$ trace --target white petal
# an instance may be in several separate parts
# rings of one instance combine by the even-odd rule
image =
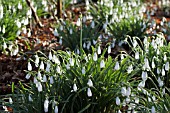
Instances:
[[[88,97],[91,97],[92,95],[91,89],[89,88],[88,87],[87,93]]]
[[[118,97],[116,97],[116,105],[120,105],[120,98]]]

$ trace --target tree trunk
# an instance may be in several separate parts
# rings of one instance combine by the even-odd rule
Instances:
[[[58,12],[57,11],[58,15],[57,13],[58,18],[62,18],[62,0],[58,0],[57,6],[58,5],[57,10]]]

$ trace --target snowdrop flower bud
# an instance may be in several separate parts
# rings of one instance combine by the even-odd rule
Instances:
[[[139,59],[139,53],[138,50],[135,54],[135,59]]]
[[[30,62],[28,62],[28,71],[32,71],[32,66]]]
[[[40,68],[40,69],[44,70],[44,65],[43,61],[41,61]]]
[[[49,57],[49,60],[52,60],[53,59],[51,51],[49,53],[48,59]]]
[[[44,102],[44,112],[48,112],[49,102],[49,100],[47,98]]]
[[[162,76],[165,76],[165,71],[163,67],[162,70]]]
[[[109,45],[108,48],[108,54],[112,53],[111,52],[111,45]]]
[[[91,79],[89,79],[87,84],[89,87],[93,87],[93,83]]]
[[[128,68],[127,73],[130,74],[133,70],[133,68],[132,63]]]
[[[91,23],[91,28],[94,28],[95,26],[95,24],[93,20]]]
[[[152,66],[153,70],[155,68],[155,64],[153,59],[152,61]]]
[[[51,76],[50,79],[50,84],[53,84],[54,82],[53,76]]]
[[[118,97],[116,97],[116,105],[120,105],[120,98]]]
[[[164,55],[164,59],[162,60],[167,61],[167,57],[165,53]]]
[[[151,112],[152,113],[156,113],[155,107],[153,106],[152,105]]]
[[[30,80],[31,75],[32,74],[28,73],[25,78],[28,80],[29,78]]]
[[[9,103],[12,104],[13,102],[12,98],[10,96],[9,101]]]
[[[159,68],[157,68],[157,74],[161,74],[159,73],[161,72]]]
[[[147,72],[143,71],[142,74],[142,80],[145,81],[147,80],[148,76]]]
[[[54,113],[58,113],[58,106],[55,106],[54,111]]]
[[[82,74],[85,74],[85,67],[83,67],[82,70]]]
[[[81,21],[79,17],[76,23],[77,26],[79,27],[81,25]]]
[[[58,37],[59,35],[57,29],[55,29],[53,34],[55,34],[53,35]]]
[[[47,78],[46,75],[43,75],[43,79],[42,82],[47,82]]]
[[[100,68],[104,68],[105,67],[105,63],[104,60],[101,60],[100,64]]]
[[[126,96],[130,96],[131,92],[131,88],[129,86],[126,91]]]
[[[75,93],[78,89],[76,84],[74,84],[73,86],[73,90]]]
[[[145,81],[141,81],[138,85],[138,88],[142,88],[145,87]]]
[[[169,62],[166,62],[165,66],[165,70],[168,71],[169,71]]]
[[[73,32],[72,28],[70,28],[69,33],[72,34]]]
[[[31,103],[33,100],[31,96],[31,94],[29,94],[28,99]]]
[[[42,92],[42,85],[39,81],[37,84],[38,90],[38,92]]]
[[[96,61],[97,61],[98,57],[96,51],[93,56],[93,60]]]
[[[101,49],[99,45],[97,51],[99,56],[100,53],[101,55]]]
[[[122,95],[122,96],[126,96],[126,91],[127,93],[126,87],[122,87],[121,91]]]
[[[162,87],[164,84],[162,80],[161,80],[159,76],[158,79],[159,87]]]
[[[70,60],[70,66],[74,66],[74,59],[72,58],[70,58],[69,62]]]
[[[119,70],[120,69],[119,62],[117,60],[115,67],[114,68],[115,70]]]
[[[22,9],[22,5],[19,1],[18,5],[18,9],[22,10],[20,9]]]
[[[87,96],[90,97],[92,97],[92,93],[90,88],[88,88],[87,92]]]

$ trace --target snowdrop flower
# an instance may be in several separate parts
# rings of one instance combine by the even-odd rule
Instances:
[[[157,74],[160,74],[161,71],[158,67],[157,70]]]
[[[109,45],[108,48],[108,54],[112,53],[111,52],[111,45]]]
[[[159,76],[158,79],[159,87],[162,87],[164,84],[162,80],[161,80]]]
[[[30,62],[28,62],[28,71],[32,71],[32,66]]]
[[[47,98],[44,102],[44,112],[48,112],[49,102],[49,100]]]
[[[0,5],[0,19],[4,18],[3,17],[3,7],[4,6]]]
[[[40,64],[40,69],[44,70],[44,64],[42,60]]]
[[[46,75],[43,75],[43,76],[42,80],[43,78],[42,82],[47,82],[47,78]]]
[[[93,56],[93,60],[96,61],[97,61],[98,57],[96,51]]]
[[[87,96],[90,97],[92,97],[92,93],[90,88],[88,88],[87,92]]]
[[[49,60],[52,60],[53,58],[51,51],[50,51],[48,56]]]
[[[30,19],[32,16],[32,12],[30,8],[27,12],[27,15]]]
[[[7,45],[4,41],[3,46],[3,48],[6,49],[7,47]]]
[[[70,64],[67,63],[66,65],[66,69],[69,70],[70,68]]]
[[[60,62],[56,55],[53,55],[52,61],[59,65],[60,63]]]
[[[91,28],[94,28],[95,26],[95,24],[93,20],[91,23]]]
[[[152,67],[154,70],[155,66],[154,59],[152,59]]]
[[[142,80],[145,81],[147,80],[148,76],[147,72],[146,71],[142,71]]]
[[[50,84],[53,84],[54,82],[53,76],[51,76],[50,79]]]
[[[58,37],[59,35],[58,31],[56,30],[58,29],[55,29],[53,35],[54,33],[54,36]]]
[[[42,92],[42,85],[39,81],[37,84],[38,90],[38,92]]]
[[[136,48],[137,44],[138,44],[136,40],[134,39],[133,43],[133,47]]]
[[[119,109],[117,113],[122,113]]]
[[[126,96],[130,96],[131,92],[131,88],[129,86],[126,91]]]
[[[121,90],[121,92],[122,96],[126,96],[126,91],[127,93],[126,87],[122,87]]]
[[[167,61],[167,57],[165,53],[164,55],[164,59],[162,60]]]
[[[145,81],[141,81],[138,85],[139,90],[140,88],[144,88],[145,86]]]
[[[139,98],[137,97],[135,97],[135,103],[139,104],[137,103],[139,103]]]
[[[19,1],[18,5],[18,9],[22,10],[20,9],[22,9],[22,5]]]
[[[91,45],[91,41],[90,40],[87,44],[87,46],[86,46],[89,51]]]
[[[162,76],[165,76],[165,71],[163,67],[162,70]]]
[[[35,83],[33,84],[37,84],[38,82],[37,78],[34,76],[33,82]]]
[[[133,71],[133,67],[132,64],[128,67],[127,72],[129,74]]]
[[[86,16],[83,16],[83,23],[87,22],[86,21]]]
[[[33,100],[31,96],[31,94],[29,94],[28,99],[31,103]]]
[[[62,37],[60,37],[59,42],[60,45],[62,45]]]
[[[9,103],[12,104],[13,102],[12,98],[10,96],[9,101]]]
[[[156,113],[155,107],[153,106],[152,105],[151,112],[152,113]]]
[[[81,21],[79,17],[76,23],[77,26],[79,27],[81,25]]]
[[[28,80],[29,78],[30,80],[31,75],[32,74],[28,73],[25,78]]]
[[[139,59],[139,52],[137,52],[139,51],[135,52],[135,59]]]
[[[125,101],[127,102],[125,103],[129,103],[130,102],[130,98],[128,96]]]
[[[75,93],[78,89],[76,84],[74,83],[73,88],[73,90]]]
[[[59,29],[61,30],[59,31],[63,31],[63,25],[60,25]]]
[[[57,73],[61,74],[61,70],[60,66],[57,66],[56,69]]]
[[[87,84],[89,87],[93,87],[93,83],[91,79],[89,79]]]
[[[120,69],[119,62],[117,60],[115,67],[114,68],[115,70],[119,70]]]
[[[101,47],[99,45],[97,51],[99,56],[100,53],[101,55]]]
[[[54,113],[58,113],[58,106],[55,106],[54,111]]]
[[[100,68],[104,68],[105,67],[105,63],[104,60],[101,60],[100,64]]]
[[[86,48],[86,43],[83,43],[83,48]]]
[[[83,67],[82,70],[82,74],[85,74],[85,67]]]
[[[72,28],[70,28],[69,33],[72,34],[73,34],[73,32]]]
[[[150,69],[149,62],[147,58],[144,59],[144,64],[143,69],[145,70],[149,70]]]
[[[69,62],[70,60],[70,66],[74,66],[74,59],[72,58],[70,58]]]
[[[120,98],[118,97],[116,97],[116,105],[120,105]]]
[[[41,81],[42,79],[42,77],[40,71],[38,71],[37,78],[37,79]]]
[[[166,62],[165,66],[165,70],[168,71],[169,71],[169,62]]]

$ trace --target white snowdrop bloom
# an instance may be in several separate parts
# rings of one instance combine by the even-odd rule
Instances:
[[[162,80],[161,80],[159,76],[158,79],[159,87],[162,87],[164,84]]]
[[[86,48],[86,43],[83,43],[83,48]]]
[[[130,98],[128,96],[125,101],[126,101],[127,105],[130,101]]]
[[[21,23],[18,19],[16,22],[16,25],[19,27],[17,28],[21,28]]]
[[[53,33],[54,35],[54,36],[58,37],[59,35],[58,31],[57,30],[56,28]]]
[[[139,103],[139,98],[137,97],[135,97],[135,103],[139,104],[137,103]]]
[[[121,91],[122,96],[126,96],[127,91],[126,88],[127,87],[123,87],[122,86]]]
[[[28,71],[32,71],[32,66],[30,62],[28,62],[28,68],[27,66],[28,70]]]
[[[115,70],[119,70],[120,69],[119,62],[117,61],[114,68]]]
[[[60,37],[59,42],[60,45],[62,45],[62,37]]]
[[[149,70],[150,69],[149,62],[147,58],[145,58],[144,61],[143,69],[145,70]]]
[[[64,28],[63,25],[60,25],[59,29],[61,30],[59,31],[63,31]]]
[[[70,66],[74,66],[74,59],[72,58],[70,58],[69,63],[70,61]]]
[[[48,112],[49,104],[49,100],[47,98],[44,102],[44,112]]]
[[[33,83],[37,85],[38,81],[36,77],[34,76],[33,82],[35,82]],[[36,87],[37,87],[37,86],[36,85]]]
[[[95,24],[93,20],[91,23],[91,28],[95,28]]]
[[[19,1],[18,5],[18,9],[21,10],[22,9],[22,5]]]
[[[153,60],[152,58],[152,64],[151,65],[154,70],[155,67],[154,58]]]
[[[55,55],[53,55],[53,57],[52,61],[59,65],[60,65],[60,62],[57,56]]]
[[[76,23],[77,26],[79,27],[81,24],[81,19],[79,17]]]
[[[158,48],[156,52],[159,56],[160,53],[160,50]]]
[[[111,45],[109,45],[108,48],[108,54],[112,53],[111,52]]]
[[[145,81],[141,81],[138,85],[138,88],[144,88],[145,86]]]
[[[25,78],[28,80],[29,78],[30,80],[31,74],[30,73],[27,73]]]
[[[88,97],[92,97],[92,92],[90,88],[88,88],[87,91],[87,95]]]
[[[152,105],[151,112],[152,113],[156,113],[155,107],[153,106]]]
[[[58,113],[58,106],[55,106],[54,111],[54,113]]]
[[[101,54],[101,47],[99,45],[97,51],[98,55]]]
[[[41,82],[39,82],[37,83],[38,91],[38,92],[42,92],[42,86]]]
[[[85,74],[86,70],[85,72],[85,67],[83,67],[82,70],[82,74]]]
[[[168,71],[169,71],[169,62],[166,62],[165,66],[165,70]]]
[[[3,7],[4,6],[0,5],[0,19],[4,18],[3,17]]]
[[[51,51],[50,51],[48,56],[49,60],[52,60],[53,58]]]
[[[137,44],[138,44],[136,40],[134,39],[133,43],[133,47],[136,48]]]
[[[61,74],[61,70],[60,66],[57,66],[56,69],[57,73]]]
[[[73,34],[73,31],[71,27],[69,30],[70,35],[71,34]]]
[[[28,17],[27,19],[26,17],[23,24],[26,25],[30,24],[29,23]],[[26,34],[26,33],[25,32],[25,34]]]
[[[12,104],[13,102],[12,98],[10,96],[9,101],[9,103]]]
[[[27,15],[30,19],[32,16],[32,12],[30,8],[27,12]]]
[[[31,94],[29,94],[28,99],[31,103],[33,100],[31,96]]]
[[[167,61],[167,57],[165,53],[164,55],[164,59],[162,60]]]
[[[122,113],[119,109],[117,113]]]
[[[97,44],[97,40],[94,40],[93,38],[93,45],[96,45]]]
[[[46,75],[43,75],[42,82],[47,82],[47,78]]]
[[[127,72],[129,74],[133,71],[133,67],[132,64],[128,67]]]
[[[142,76],[141,76],[143,81],[146,81],[148,77],[148,75],[146,71],[142,71]]]
[[[66,65],[66,69],[69,70],[70,68],[70,64],[67,63]]]
[[[162,76],[165,76],[165,71],[163,67],[162,70]]]
[[[87,84],[89,87],[93,87],[93,83],[91,79],[89,79]]]
[[[53,76],[51,76],[50,79],[50,84],[53,84],[54,82]]]
[[[118,97],[116,97],[116,105],[120,105],[120,98]]]
[[[90,49],[91,45],[91,41],[88,41],[87,46],[86,46],[88,50]]]
[[[96,61],[97,61],[98,57],[96,51],[93,56],[93,60]]]
[[[76,84],[74,82],[73,86],[73,90],[75,93],[78,89]]]
[[[104,60],[101,60],[100,64],[100,68],[104,68],[105,67],[105,63]]]
[[[40,69],[44,70],[44,62],[42,60],[40,64]]]
[[[165,88],[162,89],[162,93],[164,96],[165,92]]]
[[[80,54],[80,50],[78,49],[76,49],[76,53],[79,55]]]
[[[161,72],[161,71],[158,67],[157,69],[157,74],[160,74]]]
[[[17,54],[19,51],[18,45],[13,51],[13,54],[14,56],[17,55]]]
[[[86,21],[86,16],[83,16],[83,23],[87,22]]]
[[[3,26],[2,31],[3,35],[5,32],[5,26]]]
[[[3,44],[3,48],[6,49],[7,47],[7,45],[5,41]]]
[[[38,71],[37,78],[37,79],[41,81],[42,80],[42,76],[40,72],[41,71]]]
[[[126,91],[126,96],[130,96],[131,94],[131,88],[129,86]]]
[[[139,51],[135,52],[135,59],[139,59],[139,52],[137,52]]]

